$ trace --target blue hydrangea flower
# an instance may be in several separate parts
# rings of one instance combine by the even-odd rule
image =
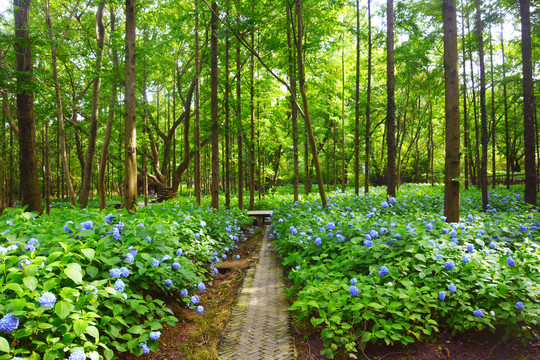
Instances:
[[[128,263],[133,263],[134,259],[134,255],[130,252],[129,254],[128,252],[124,258],[124,261]]]
[[[5,334],[9,334],[19,326],[19,319],[15,315],[8,313],[1,319],[0,320],[0,331],[4,333]]]
[[[332,230],[335,229],[335,224],[332,222],[331,222],[326,225],[326,226],[328,230]]]
[[[93,294],[94,299],[97,298],[98,289],[93,285],[87,285],[86,288],[87,291],[86,292],[87,295],[92,294]]]
[[[173,285],[173,284],[172,280],[168,279],[165,281],[165,285],[169,287]]]
[[[196,311],[198,314],[202,314],[204,310],[204,307],[201,305],[199,305],[196,310]]]
[[[113,229],[113,238],[118,241],[119,239],[120,241],[121,235],[120,230],[116,225]]]
[[[114,268],[110,270],[110,277],[115,278],[120,277],[121,275],[121,270],[117,268]]]
[[[128,278],[130,274],[130,273],[129,269],[125,267],[121,267],[120,269],[120,273],[123,278]]]
[[[93,224],[94,223],[90,220],[80,223],[81,227],[85,230],[90,230],[92,228]]]
[[[73,224],[73,221],[69,221],[65,223],[64,228],[64,229],[67,233],[71,234],[74,232],[69,228],[69,224]]]
[[[172,267],[174,270],[178,270],[181,266],[178,262],[174,262],[172,265]]]
[[[147,237],[144,238],[144,241],[148,241],[146,242],[150,243],[152,242],[152,238],[147,236]]]
[[[117,291],[124,292],[125,287],[125,283],[121,279],[117,279],[115,283],[114,282],[114,287]]]
[[[198,239],[200,238],[200,234],[199,233],[195,233],[194,236],[197,240]]]
[[[38,300],[41,307],[46,307],[50,308],[54,307],[54,306],[56,302],[56,298],[54,294],[50,292],[45,292]]]
[[[240,260],[241,256],[240,258],[240,255],[236,255],[236,260]]]
[[[227,255],[226,254],[222,254],[222,258],[225,259],[227,258]]]
[[[150,352],[150,351],[149,347],[148,347],[146,342],[142,342],[144,343],[140,343],[141,348],[142,347],[144,355],[145,354],[149,354]]]
[[[160,338],[161,332],[159,331],[153,331],[155,332],[151,332],[149,336],[150,339],[156,341]]]
[[[439,299],[442,301],[444,301],[446,296],[446,292],[444,291],[440,291],[439,294]]]
[[[386,209],[390,208],[389,207],[389,204],[385,201],[381,203],[381,208]]]
[[[457,290],[456,286],[454,285],[456,284],[450,283],[448,287],[448,289],[451,293],[455,293]]]
[[[463,264],[469,263],[470,261],[470,259],[466,256],[464,256],[462,260]]]
[[[188,291],[187,289],[184,289],[180,290],[180,295],[183,297],[187,297],[188,295]]]
[[[473,314],[478,317],[483,317],[483,311],[481,309],[477,309],[473,311]]]
[[[14,357],[10,360],[26,360],[24,358],[20,357]]]
[[[190,300],[193,305],[195,305],[199,304],[200,300],[199,296],[197,295],[193,295]]]
[[[86,358],[86,353],[80,350],[75,350],[73,351],[72,351],[69,357],[69,360],[85,360]]]
[[[197,286],[200,291],[204,291],[206,289],[205,284],[201,282],[201,284],[200,282]]]
[[[495,249],[497,246],[498,245],[494,242],[490,242],[490,245],[489,245],[491,249]]]
[[[351,285],[356,285],[357,283],[357,279],[356,278],[352,278],[350,281]]]
[[[450,232],[451,238],[455,238],[457,236],[457,232],[454,230],[453,230]]]
[[[444,257],[440,254],[439,253],[436,257],[436,259],[441,259]]]
[[[206,226],[206,222],[202,221],[200,221],[200,227],[203,228]]]
[[[473,252],[475,248],[473,244],[467,244],[466,248],[467,252],[471,252],[471,253]]]
[[[113,220],[113,214],[109,213],[110,214],[107,214],[104,218],[107,224],[111,224]]]
[[[29,246],[33,246],[36,247],[40,245],[40,244],[38,240],[34,238],[30,238],[27,243]]]
[[[317,237],[315,240],[315,244],[318,246],[321,246],[322,244],[321,238]],[[270,246],[269,244],[268,246]]]
[[[378,232],[374,230],[370,230],[369,234],[371,237],[371,239],[375,239],[378,238],[379,234]]]
[[[426,226],[426,229],[431,230],[433,229],[433,225],[430,223],[429,222]]]
[[[507,259],[507,264],[511,267],[515,266],[516,265],[514,260],[513,258],[509,256]]]
[[[524,309],[524,305],[523,302],[519,301],[516,305],[518,309],[522,310]]]
[[[295,268],[296,270],[300,270],[300,266],[296,266]]]
[[[390,204],[394,205],[397,201],[398,200],[394,197],[390,197],[389,202]]]
[[[369,240],[365,240],[364,243],[365,246],[368,247],[372,247],[374,245],[373,241]]]
[[[154,267],[158,267],[159,265],[159,260],[158,260],[154,258],[152,258],[152,263],[150,264]]]
[[[32,262],[28,259],[24,259],[20,261],[19,260],[18,267],[22,270],[27,266],[29,266]]]
[[[180,247],[176,252],[176,256],[181,256],[183,253],[183,251]]]
[[[385,266],[381,266],[379,271],[378,273],[379,277],[382,277],[388,274],[389,274],[389,269]]]
[[[455,266],[453,262],[452,261],[448,261],[444,263],[444,268],[447,270],[453,270]]]
[[[298,233],[297,229],[293,226],[291,225],[289,229],[292,234],[295,235]]]
[[[352,285],[351,284],[349,291],[352,296],[358,296],[359,294],[359,290],[356,286]]]

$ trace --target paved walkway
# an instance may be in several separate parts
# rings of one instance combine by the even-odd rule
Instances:
[[[257,265],[248,270],[229,323],[226,329],[219,347],[219,359],[226,360],[260,360],[264,359],[281,360],[292,360],[296,358],[295,350],[290,333],[288,304],[284,291],[283,270],[274,249],[267,249],[268,241],[268,227],[264,232],[262,243]]]

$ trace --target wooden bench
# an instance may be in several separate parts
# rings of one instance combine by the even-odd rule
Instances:
[[[247,211],[248,215],[254,217],[254,225],[261,226],[265,224],[269,224],[271,222],[270,217],[273,212],[274,211],[266,210],[255,210],[253,211]]]

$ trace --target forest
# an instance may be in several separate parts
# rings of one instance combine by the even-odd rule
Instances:
[[[268,249],[278,253],[289,280],[290,309],[297,324],[310,324],[323,343],[322,356],[365,354],[367,344],[406,345],[429,338],[446,326],[453,334],[507,326],[508,332],[529,338],[540,335],[536,329],[540,294],[526,284],[540,282],[537,202],[540,183],[539,81],[540,63],[540,1],[536,0],[386,0],[221,0],[0,0],[0,87],[3,125],[0,129],[0,269],[0,293],[7,299],[0,304],[0,359],[67,358],[77,360],[121,357],[125,351],[138,355],[158,351],[157,332],[183,318],[162,303],[174,293],[179,302],[203,317],[199,302],[213,276],[221,276],[214,264],[233,256],[240,258],[254,235],[247,209],[272,211]],[[383,278],[391,277],[395,299],[385,298]],[[449,303],[460,309],[459,315],[450,316]],[[370,308],[363,318],[354,317],[357,310]],[[450,300],[457,288],[462,300]],[[505,276],[516,280],[490,283]],[[523,313],[508,314],[516,305]],[[489,277],[480,272],[489,265]]]

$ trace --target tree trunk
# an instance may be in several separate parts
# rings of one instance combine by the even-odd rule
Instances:
[[[46,208],[46,213],[50,215],[51,201],[51,182],[52,180],[50,164],[50,155],[49,132],[49,122],[47,119],[45,122],[45,145],[44,168],[45,172],[44,177],[45,181],[44,188]]]
[[[394,90],[395,86],[394,69],[394,29],[393,0],[387,0],[387,115],[386,119],[387,125],[387,165],[388,174],[387,191],[387,196],[396,197],[395,161],[396,154],[395,137],[395,99]]]
[[[525,202],[536,207],[537,198],[536,179],[535,148],[534,111],[534,89],[532,61],[531,34],[530,11],[530,0],[520,0],[521,35],[522,41],[522,53],[523,65],[522,69],[523,79],[523,116],[524,126],[525,176]]]
[[[30,0],[25,1],[21,0],[14,0],[13,3],[14,8],[19,10],[14,13],[15,29],[15,47],[17,67],[16,80],[17,78],[17,108],[19,135],[20,187],[22,195],[22,205],[27,211],[43,213],[43,209],[41,199],[38,172],[38,167],[34,113],[33,74],[33,67],[31,47],[31,38],[29,28],[29,14]]]
[[[476,90],[474,78],[474,70],[472,56],[472,42],[470,38],[471,31],[470,30],[469,14],[467,11],[467,27],[469,35],[468,50],[469,55],[470,71],[470,75],[473,100],[474,123],[475,131],[475,160],[473,163],[472,156],[470,160],[471,170],[471,177],[474,184],[480,188],[481,183],[478,178],[480,178],[478,169],[480,164],[480,147],[478,119],[477,107],[476,96]]]
[[[506,67],[504,45],[504,33],[503,26],[504,22],[501,20],[501,44],[502,62],[503,80],[502,78],[503,86],[504,109],[505,129],[505,148],[506,170],[506,176],[505,183],[507,189],[510,189],[510,166],[511,162],[510,157],[510,146],[509,133],[508,110],[507,85],[506,80]],[[502,17],[502,13],[500,16]]]
[[[359,139],[360,135],[359,134],[359,112],[360,92],[359,88],[360,70],[360,11],[359,0],[356,0],[356,76],[355,91],[356,95],[355,100],[355,144],[354,148],[355,154],[355,194],[359,196],[359,183],[360,171],[359,146],[360,148]]]
[[[194,191],[196,200],[200,207],[202,200],[201,184],[202,186],[201,171],[200,124],[200,61],[199,26],[199,13],[198,0],[195,0],[194,4],[195,8],[195,75],[196,79],[195,94],[195,113],[194,136],[194,146],[195,150],[194,167]],[[186,152],[183,156],[187,157],[188,153]]]
[[[230,210],[230,119],[229,96],[230,92],[229,73],[229,46],[230,42],[228,32],[225,41],[225,93],[224,97],[225,117],[225,207]],[[226,6],[227,8],[227,16],[230,10],[229,5],[229,0],[227,0]]]
[[[487,210],[488,199],[487,186],[487,149],[489,140],[487,130],[487,119],[486,96],[485,73],[484,57],[483,34],[483,28],[481,14],[480,0],[475,0],[476,8],[476,23],[478,40],[479,52],[480,80],[480,97],[481,119],[481,147],[482,147],[480,175],[480,182],[482,194],[482,203],[483,211]]]
[[[64,177],[71,205],[76,207],[77,201],[74,188],[71,179],[69,167],[67,159],[66,138],[64,126],[64,117],[61,97],[60,94],[60,87],[58,78],[57,59],[57,55],[58,47],[55,45],[56,41],[54,34],[53,27],[50,19],[49,4],[47,0],[45,3],[45,12],[47,25],[50,39],[51,39],[51,62],[53,73],[53,78],[55,87],[55,91],[59,131],[59,138],[61,149],[62,164]],[[64,35],[64,37],[67,33],[67,28]]]
[[[296,0],[297,33],[297,61],[299,77],[299,86],[304,108],[304,117],[306,129],[308,135],[314,163],[316,175],[322,206],[326,208],[327,202],[326,193],[325,191],[320,164],[317,152],[315,140],[310,117],[305,84],[305,75],[303,53],[303,48],[304,26],[302,14],[302,0]]]
[[[365,153],[364,176],[365,176],[364,183],[364,192],[367,194],[369,191],[369,167],[370,141],[371,133],[370,135],[371,121],[371,82],[372,60],[372,40],[371,17],[371,0],[367,0],[368,28],[368,50],[367,89],[366,118],[365,141]],[[358,22],[357,24],[357,32],[358,30]],[[358,12],[357,15],[358,18]]]
[[[346,190],[346,169],[345,138],[345,65],[344,52],[344,48],[342,48],[342,94],[341,129],[341,146],[342,148],[341,153],[342,157],[341,166],[341,185],[343,194]]]
[[[212,31],[211,38],[211,116],[212,124],[211,128],[212,136],[212,173],[211,190],[212,206],[215,210],[219,210],[219,185],[220,181],[219,174],[219,157],[218,116],[218,84],[217,41],[218,9],[217,4],[214,0],[212,6],[211,27]]]
[[[240,43],[238,43],[236,50],[236,73],[237,77],[236,88],[236,110],[237,132],[238,158],[238,206],[240,210],[244,210],[244,198],[243,194],[244,180],[243,157],[243,129],[242,122],[241,99],[241,62]]]
[[[492,188],[495,188],[496,184],[496,131],[495,108],[495,99],[494,76],[493,53],[492,35],[491,26],[490,27],[489,37],[490,49],[490,66],[491,88],[491,125],[492,159]]]
[[[249,210],[254,210],[255,184],[255,119],[254,96],[254,56],[251,52],[250,59],[250,147],[249,188],[250,197],[249,198]],[[252,29],[250,34],[251,42],[251,47],[254,48],[254,29]],[[253,14],[253,8],[252,11]]]
[[[114,36],[116,29],[116,20],[115,9],[111,5],[110,12],[111,36],[111,42],[113,66],[112,71],[113,76],[111,82],[111,91],[110,95],[108,116],[105,135],[103,142],[103,146],[98,171],[98,184],[97,186],[100,199],[100,209],[104,209],[107,205],[105,189],[105,171],[107,166],[109,147],[111,138],[113,121],[115,113],[114,111],[117,101],[117,90],[118,78],[117,74],[118,70],[118,52],[115,45]]]
[[[136,118],[136,100],[135,53],[136,27],[136,0],[126,0],[126,10],[125,59],[125,158],[124,200],[124,206],[128,212],[136,212],[137,196],[137,165]]]
[[[458,62],[457,31],[456,9],[454,0],[443,0],[442,6],[443,20],[444,44],[444,58],[445,92],[446,144],[445,154],[445,214],[447,222],[459,222],[460,208],[460,185],[459,181],[460,173],[460,128],[459,105],[459,85]]]
[[[296,202],[299,198],[299,160],[298,137],[298,111],[294,101],[296,97],[296,79],[295,75],[296,67],[295,57],[293,51],[293,46],[291,38],[291,27],[294,28],[294,24],[290,21],[292,20],[290,8],[288,0],[286,4],[287,16],[287,31],[288,49],[289,71],[290,88],[291,88],[290,102],[292,123],[293,151],[293,200]],[[277,170],[279,170],[279,161],[278,161],[275,173],[275,177],[274,186],[276,186],[277,176]]]
[[[103,13],[106,2],[105,0],[101,0],[97,10],[95,22],[97,31],[96,35],[97,39],[97,45],[95,65],[96,76],[93,81],[92,99],[91,106],[91,116],[90,131],[87,146],[88,148],[86,154],[83,179],[79,200],[81,209],[86,208],[88,201],[92,176],[91,177],[92,171],[96,144],[99,110],[99,96],[101,84],[101,72],[103,57],[105,30],[103,19]]]
[[[465,14],[463,4],[461,0],[462,14],[461,18],[462,40],[463,70],[463,118],[464,140],[464,146],[465,150],[464,155],[464,173],[465,181],[464,186],[467,191],[469,187],[469,163],[471,160],[469,133],[469,128],[467,108],[467,84],[466,63],[465,59],[466,57],[465,34],[464,19],[466,15]]]

